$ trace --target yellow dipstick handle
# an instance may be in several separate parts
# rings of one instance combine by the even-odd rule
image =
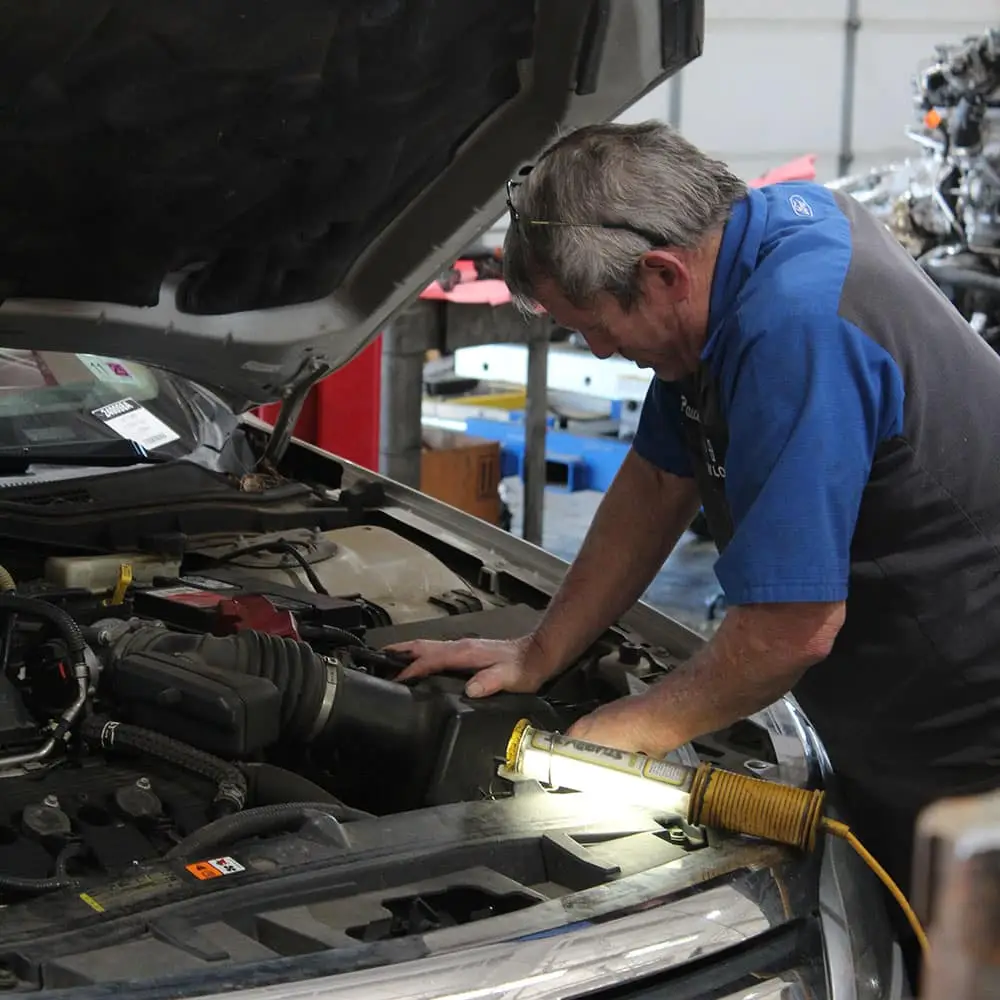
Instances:
[[[120,565],[116,584],[111,597],[106,603],[111,606],[119,605],[123,603],[128,589],[131,585],[133,580],[133,572],[132,565],[128,563],[124,563]]]

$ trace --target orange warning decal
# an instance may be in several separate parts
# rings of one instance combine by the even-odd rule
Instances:
[[[188,864],[185,868],[199,880],[206,880],[222,876],[223,873],[210,863],[205,861]]]

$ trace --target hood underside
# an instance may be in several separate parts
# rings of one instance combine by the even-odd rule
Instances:
[[[701,53],[704,0],[229,0],[83,0],[6,5],[0,15],[0,341],[5,347],[101,352],[163,366],[220,390],[237,405],[280,398],[291,383],[332,370],[354,356],[392,316],[502,213],[504,181],[561,129],[614,116]]]

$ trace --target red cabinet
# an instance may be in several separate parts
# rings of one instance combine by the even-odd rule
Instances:
[[[381,370],[381,337],[379,337],[349,363],[314,386],[307,399],[296,425],[295,436],[373,471],[378,470]],[[273,423],[279,404],[267,404],[256,411],[260,419]]]

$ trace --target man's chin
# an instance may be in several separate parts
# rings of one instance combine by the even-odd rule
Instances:
[[[651,370],[658,379],[666,381],[676,381],[683,378],[687,373],[679,362],[667,363],[660,361],[650,361],[633,358],[628,358],[639,370]]]
[[[658,366],[657,363],[645,360],[628,357],[627,360],[631,361],[636,367],[642,370],[652,370],[656,371]]]
[[[677,359],[667,362],[656,362],[644,366],[650,368],[658,379],[668,382],[678,382],[690,377],[697,369],[696,365],[689,364]]]

